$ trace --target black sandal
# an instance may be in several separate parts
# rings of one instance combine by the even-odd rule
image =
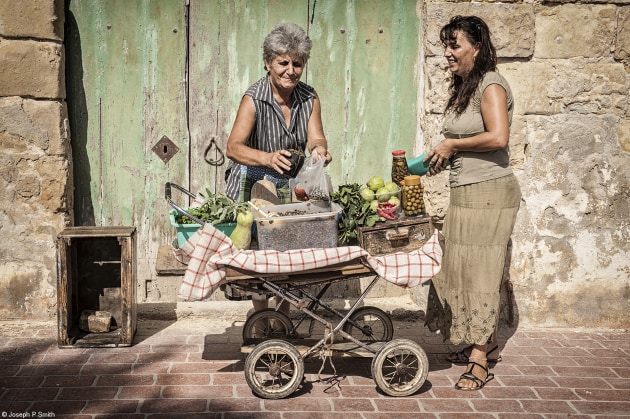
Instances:
[[[459,380],[455,385],[456,389],[464,391],[474,391],[482,389],[487,383],[494,379],[494,374],[489,372],[488,368],[474,361],[470,361],[468,370],[460,376]],[[481,379],[473,373],[473,369],[477,366],[482,369],[486,374],[485,379]],[[472,381],[475,385],[475,387],[463,387],[459,385],[462,380],[467,380]]]
[[[456,364],[469,364],[469,356],[464,352],[472,348],[472,345],[459,351],[450,353],[446,358],[449,362]],[[500,354],[497,358],[493,359],[488,359],[488,363],[497,363],[502,361],[502,357]],[[499,346],[498,345],[486,353],[486,357],[493,352],[498,350]]]

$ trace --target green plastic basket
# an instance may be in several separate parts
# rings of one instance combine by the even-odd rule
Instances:
[[[176,210],[169,211],[169,216],[171,224],[176,228],[177,236],[177,241],[178,247],[180,247],[193,236],[196,231],[202,226],[196,223],[194,224],[180,224],[175,221],[175,219],[177,212]],[[237,224],[235,223],[222,223],[213,225],[213,226],[229,237],[235,228]]]

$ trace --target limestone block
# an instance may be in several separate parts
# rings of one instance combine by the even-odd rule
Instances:
[[[3,149],[15,153],[23,153],[28,151],[33,154],[40,155],[44,152],[50,155],[69,156],[71,152],[69,133],[67,129],[67,108],[65,102],[51,101],[36,101],[13,96],[5,98],[0,98],[0,143]]]
[[[47,266],[43,260],[34,258],[32,254],[38,254],[34,251],[25,259],[18,260],[17,258],[3,261],[0,265],[0,294],[2,298],[0,302],[0,319],[15,318],[18,312],[23,316],[43,319],[48,318],[52,319],[56,314],[56,284],[54,268],[54,263]],[[4,248],[0,245],[2,252],[13,255],[14,251],[24,246],[18,246],[11,240],[12,247],[7,243]],[[48,252],[54,261],[55,253],[54,248],[49,247]],[[8,233],[3,230],[4,235]]]
[[[535,190],[529,190],[531,202],[542,205],[539,213],[533,215],[533,220],[545,220],[544,213],[548,207],[553,207],[572,223],[586,223],[582,226],[591,228],[596,223],[614,226],[614,219],[626,219],[629,205],[625,191],[630,190],[630,169],[627,164],[627,156],[620,153],[617,135],[619,119],[613,116],[602,116],[571,114],[546,117],[531,116],[527,121],[527,139],[531,149],[531,156],[526,167],[528,179],[536,183]],[[557,224],[544,226],[549,234],[560,236],[574,230],[571,225],[561,226]]]
[[[64,55],[63,50],[63,45],[50,42],[40,42],[29,40],[22,40],[0,39],[0,83],[0,96],[21,96],[38,98],[65,99]]]
[[[621,63],[589,63],[583,59],[545,61],[537,60],[527,62],[510,62],[498,65],[498,71],[508,80],[515,99],[514,115],[532,114],[549,115],[567,112],[626,115],[628,107],[628,88],[625,69]],[[428,57],[425,64],[425,93],[426,113],[442,113],[448,98],[448,88],[450,77],[444,58]]]
[[[451,78],[451,74],[448,68],[446,60],[442,57],[427,57],[425,65],[425,88],[424,92],[425,96],[425,108],[428,113],[442,114],[448,99],[448,88]]]
[[[630,118],[624,118],[619,121],[618,130],[617,134],[618,134],[619,145],[624,152],[630,153]]]
[[[437,176],[430,177],[422,176],[422,182],[424,186],[424,200],[427,213],[438,221],[444,218],[448,204],[449,196],[448,169]],[[423,119],[423,132],[425,140],[424,149],[416,150],[416,154],[420,154],[443,140],[442,130],[443,118],[441,114],[434,113],[432,114],[426,114]]]
[[[453,15],[475,15],[481,17],[489,26],[498,57],[527,58],[532,56],[534,49],[535,20],[533,4],[525,4],[452,2],[427,3],[426,10],[426,50],[428,56],[443,56],[443,47],[439,38],[439,32],[442,26],[447,23]]]
[[[576,4],[565,4],[560,6],[547,7],[543,6],[537,9],[536,19],[535,58],[561,58],[584,57],[591,58],[612,57],[611,49],[615,38],[617,21],[616,12],[616,7],[612,5]]]
[[[515,98],[515,114],[527,114],[550,115],[562,113],[599,114],[613,114],[621,116],[626,114],[628,107],[628,87],[624,66],[620,63],[590,63],[583,59],[539,61],[508,63],[499,66],[499,71],[509,82]]]
[[[618,60],[630,60],[630,7],[620,7],[618,15],[618,23],[617,27],[615,49],[614,58]]]
[[[0,36],[9,37],[28,37],[42,39],[56,40],[58,41],[63,40],[64,28],[64,0],[21,0],[19,1],[4,1],[0,2]]]
[[[514,170],[523,169],[526,162],[529,158],[529,145],[527,141],[527,122],[526,124],[527,117],[518,115],[514,115],[513,118],[510,133],[509,147],[510,151],[510,165]]]
[[[109,332],[112,320],[112,316],[110,312],[103,311],[89,310],[82,310],[79,321],[79,328],[85,331],[95,333],[102,333]]]
[[[68,210],[69,176],[69,165],[67,159],[59,157],[46,156],[36,159],[23,159],[18,162],[17,169],[18,174],[15,184],[16,199],[29,201],[33,207],[33,212],[39,208],[44,209],[53,213]]]
[[[531,156],[520,179],[524,198],[513,240],[516,244],[513,258],[514,278],[518,278],[517,294],[530,296],[531,300],[521,301],[520,310],[527,308],[530,321],[566,324],[568,317],[577,319],[575,325],[595,323],[596,319],[586,319],[579,313],[593,312],[603,320],[618,309],[601,302],[608,301],[602,293],[594,294],[593,284],[598,284],[613,296],[619,286],[627,282],[630,223],[627,216],[630,206],[627,196],[630,185],[630,170],[627,164],[627,155],[620,153],[617,138],[618,117],[571,114],[548,116],[528,116],[526,129],[531,150]],[[549,314],[547,319],[538,318],[543,313]],[[615,300],[608,298],[613,306]]]

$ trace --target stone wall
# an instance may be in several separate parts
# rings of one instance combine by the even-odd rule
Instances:
[[[453,14],[478,14],[490,24],[500,59],[500,71],[509,80],[517,101],[511,140],[512,162],[524,193],[506,274],[514,292],[514,301],[508,310],[517,322],[551,326],[626,327],[630,324],[629,178],[630,126],[628,107],[630,36],[630,0],[583,2],[418,2],[417,9],[422,16],[424,48],[418,55],[421,95],[418,152],[439,141],[448,75],[437,34],[440,26]],[[56,260],[55,237],[72,219],[72,169],[65,97],[63,29],[63,0],[0,1],[0,203],[0,318],[54,317],[56,313]],[[437,220],[443,218],[449,198],[445,175],[428,180],[427,207]]]
[[[425,86],[425,105],[422,146],[426,149],[440,140],[441,116],[447,93],[448,75],[439,40],[439,28],[454,14],[474,14],[483,17],[491,28],[500,63],[499,70],[509,81],[516,101],[510,144],[512,163],[521,184],[523,199],[512,241],[511,264],[505,275],[513,288],[516,322],[538,325],[624,327],[630,326],[630,221],[630,162],[628,102],[629,85],[630,1],[617,1],[611,4],[595,3],[461,3],[428,2],[425,7],[426,39],[424,60]],[[428,206],[431,213],[441,219],[447,206],[448,193],[445,174],[429,181]]]
[[[0,318],[47,318],[56,316],[56,257],[55,240],[57,233],[69,224],[72,199],[70,159],[71,155],[65,97],[63,29],[63,0],[0,1],[0,150],[0,255]]]

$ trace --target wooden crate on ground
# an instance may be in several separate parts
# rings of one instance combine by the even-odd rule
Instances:
[[[57,290],[58,310],[58,346],[63,348],[74,347],[108,347],[131,346],[136,329],[136,307],[135,296],[136,274],[136,231],[134,227],[86,227],[68,227],[58,234],[57,242],[58,252],[58,286]],[[112,314],[111,325],[108,331],[100,333],[92,333],[81,328],[81,313],[88,314],[92,311],[106,311]]]

